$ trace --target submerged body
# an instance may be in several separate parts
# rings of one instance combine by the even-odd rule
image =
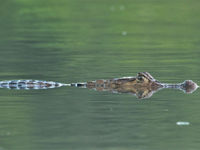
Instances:
[[[110,91],[116,93],[130,93],[135,95],[139,98],[145,98],[149,97],[156,91],[164,87],[163,86],[163,85],[152,77],[149,73],[145,72],[146,73],[137,73],[139,74],[135,77],[128,77],[118,78],[107,80],[100,80],[89,82],[87,82],[86,87],[94,89],[98,91]]]
[[[176,84],[169,84],[161,83],[153,78],[148,72],[141,72],[135,77],[128,77],[118,78],[106,80],[101,80],[91,81],[83,83],[75,83],[67,84],[50,81],[34,80],[21,80],[1,81],[0,84],[0,88],[19,89],[43,89],[54,88],[64,86],[73,86],[94,89],[98,91],[110,91],[114,93],[130,93],[135,95],[139,98],[146,98],[151,97],[153,93],[161,89],[166,88],[180,89],[187,93],[191,93],[197,89],[198,85],[192,81],[191,80],[187,80],[182,83]]]

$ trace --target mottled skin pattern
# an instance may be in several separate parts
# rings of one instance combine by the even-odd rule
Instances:
[[[182,90],[186,93],[191,93],[197,89],[198,85],[192,81],[191,80],[187,80],[182,83],[175,84],[171,84],[161,83],[153,78],[148,72],[141,72],[135,77],[128,77],[118,78],[106,80],[101,80],[91,81],[83,83],[75,83],[67,84],[50,81],[34,80],[18,80],[4,81],[0,81],[0,88],[17,89],[41,89],[54,88],[64,86],[73,86],[94,89],[98,91],[110,91],[114,93],[130,93],[135,95],[139,98],[148,98],[152,96],[155,92],[161,89],[168,88],[170,88]]]
[[[87,82],[86,87],[91,89],[95,89],[98,91],[110,91],[116,93],[130,93],[134,94],[139,98],[146,98],[150,97],[153,93],[153,92],[163,88],[163,85],[159,82],[154,79],[149,73],[145,72],[141,72],[135,77],[127,77],[114,79],[106,80],[98,80],[90,82]]]

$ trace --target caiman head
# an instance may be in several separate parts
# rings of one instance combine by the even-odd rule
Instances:
[[[194,82],[191,80],[187,80],[182,83],[176,84],[169,84],[161,83],[155,79],[147,72],[139,72],[136,78],[137,82],[137,88],[136,92],[135,92],[138,98],[148,98],[152,96],[152,94],[159,90],[163,88],[171,88],[183,90],[186,93],[191,93],[195,91],[199,86]]]

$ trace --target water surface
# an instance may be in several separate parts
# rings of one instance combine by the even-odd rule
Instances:
[[[142,0],[108,0],[92,0],[74,0],[47,0],[42,1],[36,0],[7,0],[0,3],[0,11],[0,76],[0,80],[21,79],[31,79],[50,80],[67,83],[100,79],[107,79],[125,76],[135,76],[137,72],[145,71],[149,72],[157,79],[166,83],[178,83],[190,78],[199,84],[200,30],[199,10],[200,4],[199,0],[172,0],[166,1],[150,0],[146,1]],[[199,90],[191,94],[185,94],[181,91],[168,89],[157,92],[149,100],[139,100],[130,94],[114,94],[107,92],[99,92],[86,89],[64,87],[56,89],[40,90],[31,90],[25,91],[0,89],[0,149],[7,150],[48,150],[64,150],[68,149],[87,150],[101,149],[108,150],[135,150],[166,150],[170,149],[183,150],[199,150],[200,111]],[[186,126],[179,126],[175,123],[179,121],[185,121],[191,123]]]

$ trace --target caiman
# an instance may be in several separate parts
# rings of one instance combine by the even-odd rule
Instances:
[[[152,96],[156,91],[166,88],[179,89],[185,92],[186,93],[191,93],[195,91],[199,86],[194,82],[191,80],[187,80],[182,83],[174,84],[172,84],[162,83],[153,78],[148,72],[139,72],[136,77],[129,77],[117,78],[105,80],[99,80],[80,83],[72,83],[68,84],[55,82],[51,81],[33,80],[16,80],[4,81],[0,81],[0,88],[17,89],[44,89],[60,87],[65,86],[72,86],[85,88],[94,89],[98,91],[110,91],[114,93],[130,93],[135,95],[139,98],[148,98]]]

